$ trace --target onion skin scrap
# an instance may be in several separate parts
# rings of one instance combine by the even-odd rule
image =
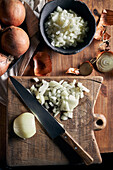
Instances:
[[[8,57],[1,53],[0,54],[0,76],[2,76],[7,70],[9,66],[13,60],[14,58],[12,56],[8,56]]]
[[[33,57],[34,65],[34,74],[37,76],[45,76],[52,71],[52,64],[50,56],[49,57],[48,53],[44,52],[37,52],[37,54]]]
[[[65,72],[71,74],[79,75],[80,73],[78,68],[70,68]]]
[[[25,19],[26,13],[25,8],[24,6],[20,0],[0,0],[0,19],[5,25],[9,25],[10,27],[10,25],[19,26],[22,24]]]
[[[104,9],[102,12],[100,20],[101,20],[102,24],[102,25],[107,26],[113,25],[113,11],[112,10]]]
[[[100,19],[100,20],[97,26],[96,31],[94,38],[97,40],[103,40],[101,39],[105,40],[109,40],[111,36],[106,32],[106,26],[108,26],[113,25],[113,11],[111,10],[104,9],[102,12]]]
[[[9,26],[11,27],[8,27],[2,31],[1,40],[1,47],[4,51],[13,56],[15,56],[15,58],[18,58],[22,55],[28,50],[30,43],[29,37],[28,36],[26,32],[22,29],[18,27],[13,26]]]

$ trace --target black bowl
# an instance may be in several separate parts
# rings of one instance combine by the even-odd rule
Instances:
[[[43,8],[41,12],[39,25],[41,34],[44,40],[49,47],[55,51],[66,55],[75,54],[79,52],[85,48],[92,42],[96,29],[96,23],[94,17],[89,9],[86,4],[80,1],[72,0],[54,0],[49,2],[43,7]],[[51,12],[52,13],[55,9],[56,11],[57,6],[60,6],[61,8],[69,10],[70,9],[74,11],[76,13],[83,18],[84,18],[84,20],[88,22],[88,25],[89,29],[87,33],[87,37],[84,38],[84,42],[80,43],[78,43],[76,47],[70,47],[65,49],[52,46],[50,40],[47,35],[45,31],[45,23],[47,19]]]

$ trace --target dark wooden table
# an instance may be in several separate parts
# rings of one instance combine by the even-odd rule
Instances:
[[[95,106],[95,113],[103,114],[106,117],[107,121],[107,125],[105,129],[101,131],[99,131],[95,133],[97,142],[99,146],[101,153],[104,153],[113,152],[113,84],[113,71],[103,74],[94,69],[92,74],[91,75],[93,76],[98,75],[103,76],[104,80]],[[47,47],[41,42],[42,47],[41,45],[37,50],[46,51],[49,53],[52,58],[52,71],[50,75],[53,76],[66,76],[65,71],[70,67],[78,67],[80,63],[81,63],[92,58],[96,57],[98,53],[98,46],[100,42],[95,40],[94,39],[90,46],[86,48],[82,51],[79,53],[75,55],[65,56],[54,52]],[[1,163],[5,162],[5,156],[6,147],[5,149],[6,129],[6,107],[1,104],[0,105],[0,161]],[[100,13],[102,12],[102,9],[109,9],[113,10],[113,0],[86,0],[82,1],[85,2],[88,6],[94,15],[94,8],[95,9]],[[111,49],[113,52],[113,26],[109,26],[107,30],[110,35],[111,35],[110,42]],[[32,60],[26,71],[24,75],[33,75],[33,73],[31,69],[30,71],[32,64]],[[98,16],[94,16],[96,20],[98,20]]]

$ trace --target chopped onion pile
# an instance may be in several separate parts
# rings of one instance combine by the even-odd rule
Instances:
[[[79,104],[79,99],[84,97],[84,91],[88,93],[89,93],[89,89],[88,89],[84,86],[83,86],[81,82],[76,83],[76,81],[74,78],[73,82],[69,83],[66,81],[62,80],[58,82],[53,80],[49,82],[45,80],[39,81],[39,79],[37,78],[35,78],[36,84],[33,84],[30,89],[30,91],[36,98],[46,109],[54,114],[54,117],[56,117],[59,113],[61,117],[61,120],[66,120],[69,118],[73,118],[73,111],[75,107]]]
[[[77,15],[74,11],[70,10],[62,9],[62,8],[58,6],[56,10],[57,11],[52,12],[48,18],[47,22],[45,24],[45,29],[47,33],[49,39],[50,37],[51,41],[51,45],[58,47],[68,48],[70,46],[76,47],[78,42],[84,42],[84,38],[87,36],[86,34],[88,31],[87,21],[84,21],[84,19],[82,17]]]

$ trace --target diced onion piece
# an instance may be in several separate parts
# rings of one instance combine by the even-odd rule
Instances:
[[[70,111],[70,109],[68,101],[64,100],[61,102],[61,105],[60,110],[63,111]]]
[[[43,80],[42,81],[43,85],[39,88],[39,92],[43,95],[45,93],[49,86],[49,83],[47,81]]]
[[[86,88],[86,87],[81,84],[83,83],[78,82],[78,87],[82,88],[80,89],[88,93],[90,92],[90,90]]]
[[[61,120],[68,120],[68,117],[64,115],[62,115],[61,118]]]
[[[36,82],[37,82],[40,80],[36,77],[32,79]]]
[[[69,106],[70,109],[67,111],[73,111],[73,110],[79,103],[79,99],[75,98],[74,96],[70,95],[68,100]]]
[[[30,89],[31,93],[35,94],[33,93],[37,92],[37,89],[33,84]]]
[[[67,111],[69,112],[64,112],[63,115],[67,116],[67,117],[72,119],[73,117],[73,112],[71,111]]]
[[[39,97],[39,102],[43,105],[45,103],[45,99],[43,95],[40,93],[38,97]]]

